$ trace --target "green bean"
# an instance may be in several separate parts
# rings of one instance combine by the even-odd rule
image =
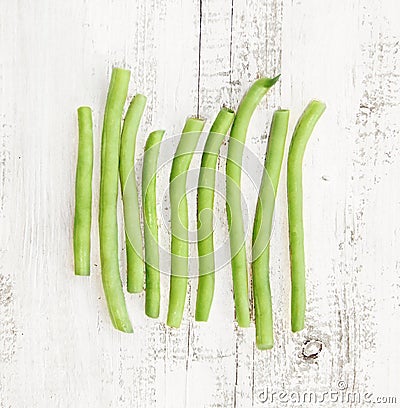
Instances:
[[[294,131],[289,150],[287,170],[288,217],[289,223],[289,233],[292,293],[291,298],[291,323],[293,332],[301,331],[304,327],[306,300],[305,273],[304,237],[303,216],[302,169],[303,157],[307,143],[318,120],[324,112],[326,107],[324,103],[314,100],[309,103],[298,122]]]
[[[127,289],[129,293],[139,293],[143,290],[144,278],[144,269],[142,245],[142,237],[136,180],[136,176],[134,163],[136,139],[137,133],[146,103],[146,96],[137,93],[130,104],[126,114],[122,130],[119,168],[121,187],[123,194],[123,205],[126,243],[127,269]]]
[[[170,176],[170,184],[169,189],[170,195],[171,217],[171,269],[169,303],[167,325],[171,327],[179,327],[181,323],[182,319],[186,296],[188,280],[188,254],[189,250],[188,237],[188,211],[186,193],[186,184],[187,172],[204,125],[204,120],[197,118],[190,118],[186,121],[173,161]]]
[[[278,80],[279,76],[272,79],[268,78],[262,78],[256,81],[251,87],[240,103],[232,128],[229,141],[228,154],[226,168],[226,188],[227,210],[229,230],[234,297],[236,312],[236,319],[240,327],[248,327],[250,323],[247,264],[245,242],[244,225],[242,215],[240,187],[241,185],[241,175],[242,159],[248,126],[255,109],[263,97],[267,92]]]
[[[90,275],[91,218],[92,200],[92,184],[93,162],[93,139],[92,112],[90,107],[79,107],[78,112],[79,140],[78,149],[78,156],[76,172],[75,197],[75,210],[73,235],[74,251],[74,259],[75,275],[86,276]]]
[[[198,184],[197,207],[197,230],[198,244],[199,266],[199,281],[198,286],[195,317],[197,321],[207,321],[213,300],[215,280],[215,266],[214,253],[213,230],[213,213],[215,178],[215,170],[219,151],[225,136],[229,130],[235,116],[233,111],[227,108],[222,108],[217,116],[210,130],[203,152]]]
[[[273,116],[265,159],[264,168],[256,210],[253,229],[252,246],[252,269],[253,289],[255,309],[256,343],[257,347],[262,350],[273,348],[273,327],[272,306],[269,275],[270,238],[272,230],[273,213],[283,157],[288,126],[289,114],[289,110],[277,110]]]
[[[118,254],[117,198],[118,194],[118,170],[121,124],[122,113],[127,94],[130,76],[130,71],[117,68],[113,68],[111,80],[108,92],[104,117],[102,140],[99,220],[100,252],[102,271],[102,278],[105,295],[112,323],[116,329],[126,332],[133,331],[126,307],[120,276]]]
[[[158,237],[158,219],[157,215],[156,186],[157,161],[159,156],[160,144],[165,133],[162,129],[151,133],[146,141],[142,173],[142,193],[144,228],[145,256],[146,283],[145,302],[145,312],[148,317],[158,318],[160,309],[160,281],[159,260]]]

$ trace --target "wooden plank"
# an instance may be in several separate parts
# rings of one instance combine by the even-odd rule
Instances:
[[[227,235],[228,229],[226,219],[224,195],[225,195],[224,179],[225,169],[225,160],[220,157],[217,175],[217,191],[215,203],[215,243],[217,262],[221,267],[217,269],[214,299],[208,323],[194,323],[194,317],[198,280],[192,278],[190,317],[192,321],[190,335],[190,351],[188,373],[187,407],[204,407],[233,406],[235,379],[235,356],[232,287],[229,263],[224,266],[221,261],[224,257],[226,262],[229,258]],[[199,168],[202,150],[209,129],[220,108],[224,105],[230,106],[230,67],[231,13],[232,9],[231,0],[218,1],[212,0],[202,0],[201,5],[201,26],[199,94],[199,114],[207,120],[207,126],[200,144],[198,153],[192,163]],[[196,212],[196,194],[191,194],[191,217],[195,220]],[[197,171],[195,177],[191,178],[189,186],[195,190],[197,186]],[[197,276],[197,260],[193,264],[192,272]],[[194,244],[192,255],[196,258],[197,248]]]
[[[337,391],[339,383],[351,392],[370,392],[375,396],[396,396],[400,357],[396,341],[400,333],[399,314],[398,209],[398,150],[400,81],[398,0],[327,3],[316,0],[222,0],[201,0],[194,2],[155,0],[140,2],[107,0],[78,2],[44,1],[37,3],[27,1],[5,2],[0,17],[0,38],[4,49],[0,59],[0,262],[0,407],[88,407],[217,407],[282,406],[277,394],[271,402],[271,393]],[[280,106],[292,109],[290,130],[310,98],[322,98],[329,106],[311,140],[305,157],[304,180],[308,299],[306,330],[293,336],[290,332],[290,293],[284,168],[282,173],[271,248],[271,265],[276,347],[270,352],[258,352],[254,346],[254,327],[243,331],[234,324],[230,265],[225,266],[216,275],[215,301],[208,325],[193,322],[197,281],[191,278],[187,308],[181,330],[165,328],[169,276],[163,274],[161,316],[157,322],[144,317],[144,295],[126,296],[135,331],[134,336],[120,334],[111,328],[101,286],[97,232],[100,135],[109,75],[114,64],[132,69],[131,98],[137,91],[148,95],[148,106],[139,136],[137,171],[140,175],[144,140],[151,129],[166,128],[168,137],[179,134],[187,116],[198,113],[211,123],[222,103],[235,108],[255,77],[282,73],[282,78],[257,109],[249,130],[245,164],[257,156],[262,163],[271,113]],[[73,199],[77,133],[75,108],[83,103],[94,107],[95,145],[92,277],[82,279],[73,277],[72,248]],[[160,246],[168,251],[168,190],[169,162],[159,174]],[[216,197],[216,241],[219,246],[227,245],[227,228],[223,196]],[[256,186],[244,182],[248,222],[251,227],[256,201]],[[188,194],[192,229],[194,229],[195,193]],[[218,188],[223,191],[224,158],[219,161]],[[164,146],[164,159],[172,152],[177,140]],[[191,249],[191,274],[196,272],[195,247]],[[121,229],[121,271],[125,268],[123,234]],[[163,271],[169,271],[169,257],[162,254]],[[320,407],[338,406],[332,400],[319,403]],[[196,172],[191,172],[188,185],[195,186]],[[200,154],[192,162],[198,166]]]
[[[170,246],[168,182],[172,156],[175,148],[179,140],[180,134],[186,119],[197,114],[198,94],[199,32],[199,26],[200,10],[198,2],[167,1],[164,6],[163,27],[159,53],[157,58],[159,81],[156,97],[159,101],[159,110],[162,114],[162,121],[168,132],[169,140],[168,144],[170,153],[169,157],[162,153],[162,162],[166,159],[166,165],[158,180],[164,199],[162,203],[163,209],[162,213],[164,217],[160,240],[164,248],[168,251]],[[166,328],[166,338],[164,378],[165,402],[165,407],[185,407],[187,403],[188,375],[188,367],[191,359],[190,336],[192,321],[189,311],[191,302],[189,281],[188,293],[183,321],[179,329]],[[170,257],[167,252],[163,262],[166,273],[163,277],[162,304],[162,313],[161,320],[165,323],[168,305],[169,289]],[[194,205],[189,200],[189,208]]]
[[[272,351],[267,353],[257,352],[255,399],[259,407],[268,402],[273,406],[282,406],[277,394],[295,392],[304,393],[336,391],[338,380],[351,381],[343,364],[335,364],[336,355],[344,355],[347,342],[353,340],[340,319],[341,307],[337,305],[345,301],[343,294],[331,295],[343,285],[345,256],[337,242],[345,241],[346,203],[349,182],[344,165],[337,166],[337,156],[345,163],[350,162],[346,126],[353,112],[348,110],[348,106],[338,107],[336,101],[338,89],[343,90],[348,98],[354,98],[355,91],[350,74],[356,66],[351,56],[357,44],[357,9],[350,3],[328,6],[317,1],[303,2],[286,2],[284,4],[282,26],[282,105],[291,109],[291,119],[288,144],[296,121],[307,103],[314,97],[327,102],[328,109],[317,128],[307,150],[304,162],[304,201],[305,239],[307,262],[307,305],[306,330],[296,334],[290,332],[290,274],[287,233],[286,168],[282,173],[280,190],[277,199],[274,230],[271,246],[272,287],[274,295],[276,345]],[[336,41],[346,41],[346,47],[334,47]],[[341,61],[340,71],[335,78],[332,70],[338,69],[337,60]],[[340,17],[343,21],[343,27],[334,23]],[[348,285],[354,284],[356,279],[352,278]],[[333,195],[336,205],[331,205]],[[276,393],[273,402],[271,393]],[[326,30],[329,25],[333,30]],[[336,136],[329,138],[330,133]]]
[[[397,113],[400,101],[400,81],[399,28],[394,16],[398,11],[398,2],[386,1],[381,4],[371,1],[362,1],[360,5],[359,44],[359,61],[354,79],[358,87],[358,103],[354,128],[358,132],[353,144],[352,181],[352,200],[348,210],[351,217],[350,253],[349,262],[357,279],[357,286],[349,287],[347,297],[354,313],[354,320],[349,322],[350,330],[354,333],[355,341],[349,343],[349,352],[354,362],[353,372],[356,388],[367,387],[374,396],[398,396],[398,387],[394,378],[398,378],[399,370],[398,364],[392,365],[388,360],[399,361],[399,352],[392,342],[399,330],[399,325],[392,318],[399,310],[399,293],[396,289],[398,280],[398,270],[392,250],[398,246],[397,223],[393,221],[398,210],[398,192],[393,183],[397,182],[391,176],[397,172],[399,164],[396,157],[400,121]]]
[[[264,76],[272,77],[279,73],[280,67],[275,65],[276,61],[268,60],[272,64],[267,64],[267,53],[269,41],[267,37],[275,35],[275,30],[267,25],[272,21],[271,14],[267,1],[251,1],[243,2],[233,1],[231,65],[231,103],[236,109],[241,99],[252,83],[258,78]],[[257,197],[258,184],[260,180],[252,170],[255,166],[254,160],[258,161],[258,169],[262,169],[262,155],[260,155],[260,141],[266,137],[270,115],[267,110],[271,105],[265,101],[271,99],[269,94],[262,102],[254,114],[249,127],[243,164],[244,170],[242,176],[242,206],[244,211],[249,277],[251,276],[250,270],[251,250],[251,232]],[[235,336],[236,384],[234,400],[234,406],[241,407],[253,406],[254,400],[254,346],[255,334],[254,325],[249,329],[241,329],[235,326]],[[249,294],[252,299],[252,287],[250,278],[249,283]]]
[[[15,4],[6,4],[0,17],[0,40],[3,44],[7,56],[0,61],[0,204],[0,220],[2,226],[0,230],[0,401],[0,405],[10,405],[12,393],[16,390],[16,376],[15,367],[17,348],[18,322],[16,317],[17,311],[14,269],[20,261],[15,259],[13,248],[15,244],[21,251],[21,241],[17,240],[14,231],[14,226],[17,219],[17,214],[15,210],[17,194],[15,187],[14,173],[20,169],[20,163],[18,147],[18,137],[16,125],[16,101],[13,95],[13,84],[8,80],[11,76],[15,66],[15,62],[11,51],[15,43],[14,33],[9,30],[7,21],[13,17],[15,10]]]

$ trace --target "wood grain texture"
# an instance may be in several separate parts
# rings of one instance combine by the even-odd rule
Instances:
[[[370,406],[364,401],[284,402],[281,392],[306,398],[332,391],[372,394],[371,398],[395,396],[400,404],[397,385],[400,374],[400,352],[397,343],[400,333],[399,189],[400,77],[399,0],[356,0],[333,2],[317,0],[170,0],[28,1],[3,1],[0,16],[0,180],[0,408],[85,407],[214,407]],[[94,110],[95,154],[93,220],[98,218],[99,155],[102,118],[111,68],[117,64],[132,70],[129,98],[139,91],[149,98],[138,137],[137,174],[141,173],[143,145],[150,130],[165,129],[174,146],[187,116],[199,115],[207,120],[206,132],[222,104],[236,109],[241,98],[255,78],[282,73],[282,78],[257,108],[249,129],[245,164],[257,157],[262,163],[272,111],[279,107],[291,109],[290,131],[310,98],[325,100],[328,107],[309,144],[304,163],[304,187],[308,305],[305,331],[290,333],[290,273],[287,235],[286,168],[282,171],[271,246],[271,281],[274,309],[275,349],[262,353],[254,347],[254,327],[240,330],[234,321],[231,271],[229,264],[217,270],[214,302],[208,324],[193,322],[197,279],[190,279],[185,316],[180,330],[165,328],[169,281],[167,273],[162,275],[161,319],[151,320],[144,317],[144,295],[125,295],[135,334],[127,335],[112,330],[101,286],[97,222],[92,223],[92,276],[86,279],[73,276],[72,235],[77,132],[76,107],[86,104]],[[169,248],[168,162],[158,178],[161,247]],[[227,255],[227,226],[223,195],[216,195],[216,247],[221,248],[221,258]],[[247,223],[251,223],[256,203],[256,186],[244,182]],[[217,187],[222,193],[226,148],[224,144],[218,166]],[[188,195],[192,230],[194,225],[196,195],[192,190]],[[120,216],[121,271],[125,270],[122,220]],[[191,274],[196,274],[196,245],[191,245]],[[196,186],[196,170],[189,174],[189,189]],[[161,258],[162,270],[169,271],[169,258]],[[201,154],[195,154],[192,168],[198,167]]]

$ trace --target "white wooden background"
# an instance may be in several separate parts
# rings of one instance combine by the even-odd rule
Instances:
[[[369,392],[377,396],[396,396],[400,372],[400,276],[400,187],[400,47],[399,0],[196,0],[106,0],[66,1],[0,0],[0,208],[1,230],[0,275],[0,407],[205,407],[356,406],[344,403],[297,404],[262,401],[267,392],[323,392],[343,387],[352,392]],[[289,273],[284,169],[282,176],[272,246],[272,283],[275,318],[276,346],[271,352],[259,352],[254,345],[254,328],[240,331],[234,322],[230,268],[217,274],[215,301],[209,324],[194,323],[195,281],[191,282],[188,308],[180,331],[164,327],[169,279],[163,277],[162,319],[154,322],[144,317],[144,295],[126,297],[135,332],[130,336],[111,329],[100,280],[97,223],[93,225],[92,275],[89,279],[73,277],[72,237],[74,177],[77,145],[76,108],[84,103],[93,107],[95,124],[94,222],[97,216],[101,124],[110,72],[114,64],[132,69],[130,96],[139,91],[148,95],[148,105],[138,142],[139,170],[145,137],[151,129],[165,128],[170,135],[179,132],[187,116],[198,113],[210,122],[223,103],[236,108],[247,87],[259,76],[282,73],[282,78],[255,114],[248,138],[249,146],[262,160],[271,113],[277,107],[291,108],[291,129],[311,97],[326,101],[328,109],[317,128],[306,153],[304,176],[308,292],[307,329],[295,335],[290,332]],[[217,199],[218,216],[225,220],[223,200]],[[226,239],[226,229],[217,229],[218,240]],[[165,229],[160,240],[168,242]],[[121,247],[121,269],[125,266]]]

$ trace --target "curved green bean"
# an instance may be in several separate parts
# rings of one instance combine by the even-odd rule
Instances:
[[[204,125],[204,120],[197,118],[190,118],[186,121],[173,161],[170,176],[170,184],[169,189],[170,195],[171,217],[171,272],[170,283],[169,304],[167,322],[168,326],[178,328],[181,324],[186,297],[188,278],[188,254],[189,250],[188,237],[188,213],[186,193],[186,184],[187,172]]]
[[[93,162],[93,138],[92,111],[90,107],[78,107],[78,121],[79,133],[78,156],[76,172],[75,197],[75,210],[73,235],[74,253],[74,263],[75,275],[86,276],[90,275],[91,218],[92,200],[92,184]]]
[[[229,230],[234,297],[236,312],[236,319],[240,327],[248,327],[250,323],[247,264],[245,244],[244,224],[242,216],[241,197],[240,193],[242,159],[247,132],[250,121],[255,109],[263,97],[267,92],[278,80],[279,76],[272,78],[261,78],[254,83],[243,98],[240,104],[233,124],[229,141],[227,162],[226,167],[226,188],[227,210]]]
[[[137,93],[130,104],[124,120],[121,138],[120,156],[119,169],[123,201],[124,220],[126,243],[127,269],[127,289],[129,293],[139,293],[143,290],[144,278],[144,268],[142,244],[142,233],[140,223],[140,217],[134,160],[135,156],[136,138],[141,119],[146,105],[146,96]]]
[[[148,317],[158,318],[160,309],[160,281],[159,260],[158,237],[158,219],[157,215],[156,186],[157,161],[159,156],[160,144],[165,133],[162,129],[151,133],[146,141],[142,173],[142,193],[144,228],[145,258],[146,281],[145,302],[145,312]]]
[[[199,278],[197,296],[195,317],[196,321],[207,321],[213,300],[215,280],[215,266],[214,253],[213,230],[213,213],[215,178],[215,170],[219,151],[225,136],[232,124],[235,115],[233,111],[227,108],[222,108],[218,114],[210,130],[203,152],[198,184],[197,203],[197,230],[198,244],[199,266]]]
[[[255,308],[256,342],[257,347],[262,350],[273,348],[273,327],[272,306],[269,275],[270,238],[272,230],[272,224],[276,193],[278,186],[288,126],[289,114],[289,110],[277,110],[273,116],[265,159],[264,168],[256,210],[253,229],[252,246],[252,271],[254,302]]]
[[[293,332],[301,331],[304,327],[306,300],[305,273],[304,237],[303,216],[302,170],[303,157],[307,143],[318,120],[326,109],[325,104],[319,101],[314,100],[309,103],[299,120],[294,131],[289,150],[287,169],[288,218],[289,224],[289,233],[292,293],[291,298],[291,323]]]
[[[118,194],[118,168],[122,112],[126,100],[130,76],[130,71],[117,68],[113,68],[111,80],[108,92],[104,117],[102,140],[99,219],[100,253],[101,261],[103,286],[112,323],[116,329],[126,332],[133,332],[132,327],[126,307],[120,276],[118,254],[117,198]]]

